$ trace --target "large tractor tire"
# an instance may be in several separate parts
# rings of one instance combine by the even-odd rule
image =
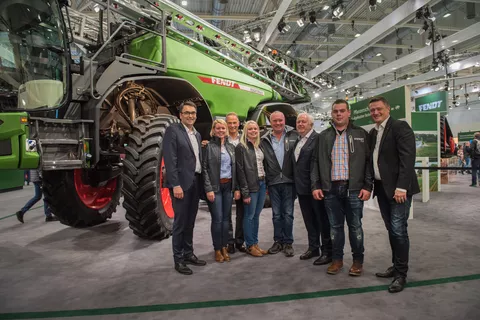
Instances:
[[[48,171],[43,171],[43,190],[45,199],[53,213],[57,217],[61,223],[73,227],[81,228],[93,226],[100,224],[111,218],[113,213],[115,212],[121,196],[122,182],[121,176],[112,179],[101,185],[94,187],[84,183],[82,176],[82,169],[76,170]]]
[[[132,132],[129,136],[128,145],[125,150],[124,169],[123,176],[124,186],[123,190],[124,198],[123,206],[126,210],[126,218],[135,235],[145,239],[160,240],[167,238],[171,235],[174,214],[169,189],[163,187],[164,168],[162,143],[166,128],[172,124],[180,122],[177,117],[170,115],[146,115],[136,119]]]

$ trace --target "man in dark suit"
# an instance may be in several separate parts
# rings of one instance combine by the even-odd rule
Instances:
[[[407,122],[396,120],[390,117],[390,104],[384,97],[375,97],[370,100],[369,105],[370,114],[376,125],[370,132],[371,143],[373,147],[373,165],[375,181],[374,188],[374,194],[377,198],[383,220],[388,231],[390,244],[392,252],[392,260],[393,266],[389,267],[385,272],[377,273],[376,277],[388,278],[393,277],[394,279],[388,290],[393,293],[402,291],[406,283],[409,254],[409,240],[407,228],[407,224],[413,194],[419,193],[419,186],[414,168],[416,155],[416,149],[414,132]]]
[[[312,153],[314,152],[318,135],[313,129],[314,120],[312,116],[306,113],[301,113],[297,116],[296,127],[299,137],[294,147],[294,153],[293,162],[295,186],[303,218],[308,236],[308,248],[300,257],[301,261],[321,256],[313,262],[314,265],[323,265],[332,262],[332,245],[330,237],[330,225],[323,200],[315,200],[312,195],[310,174],[311,174]],[[320,255],[320,248],[322,254]]]
[[[190,264],[200,266],[206,265],[206,262],[199,259],[193,254],[193,232],[199,204],[199,196],[202,182],[201,175],[201,136],[193,126],[196,120],[197,108],[193,102],[188,101],[180,105],[179,110],[181,123],[171,125],[166,129],[163,144],[164,161],[166,170],[166,185],[170,190],[174,212],[174,217],[172,237],[172,243],[175,268],[179,273],[188,275],[194,272],[185,264]]]

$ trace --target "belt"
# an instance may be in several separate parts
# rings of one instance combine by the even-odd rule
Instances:
[[[265,180],[265,176],[260,176],[259,175],[258,180],[261,181]]]
[[[335,181],[332,181],[332,185],[348,185],[349,181],[347,180],[339,180]]]
[[[220,181],[221,184],[223,184],[231,182],[232,179],[230,178],[221,178]]]

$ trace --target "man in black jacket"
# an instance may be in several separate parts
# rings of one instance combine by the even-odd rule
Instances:
[[[375,182],[374,189],[374,194],[377,198],[383,220],[388,231],[390,244],[392,252],[392,260],[393,266],[389,267],[385,272],[377,273],[376,277],[388,278],[393,277],[394,279],[388,290],[392,293],[402,291],[406,283],[409,254],[409,239],[407,229],[407,222],[411,205],[412,196],[420,191],[414,167],[416,155],[415,135],[408,123],[390,118],[390,104],[384,97],[375,97],[370,100],[369,104],[370,114],[376,125],[370,132],[371,143],[373,151],[372,156]]]
[[[471,156],[472,182],[471,187],[476,187],[477,185],[477,176],[480,176],[480,132],[476,132],[474,135],[474,138],[469,149],[470,155]]]
[[[343,268],[343,251],[345,242],[344,223],[346,217],[349,232],[349,238],[353,256],[353,263],[349,271],[351,276],[360,276],[363,270],[364,250],[364,238],[362,224],[363,209],[364,201],[368,201],[373,185],[370,157],[370,152],[368,134],[365,130],[352,124],[349,119],[351,113],[347,101],[339,99],[332,104],[332,126],[320,133],[314,158],[312,173],[312,193],[315,199],[320,200],[324,198],[331,229],[333,250],[332,257],[333,261],[327,270],[327,274],[337,274]]]
[[[270,117],[270,121],[272,128],[272,133],[268,132],[262,137],[260,146],[264,154],[264,165],[269,195],[271,200],[274,230],[274,243],[268,251],[271,255],[283,251],[288,258],[294,255],[293,245],[293,229],[295,190],[293,178],[293,164],[292,159],[294,147],[298,134],[294,131],[287,131],[285,127],[285,117],[283,113],[279,111],[274,111]]]
[[[199,194],[202,189],[201,166],[202,158],[201,145],[200,141],[202,136],[193,128],[196,120],[197,108],[193,102],[188,101],[180,105],[179,110],[181,123],[177,123],[170,126],[166,129],[163,141],[163,150],[166,173],[166,185],[170,190],[174,212],[175,213],[173,225],[172,238],[172,243],[175,266],[175,270],[182,274],[189,275],[194,272],[185,264],[190,264],[200,266],[204,266],[206,262],[197,258],[193,251],[193,232],[199,204]]]
[[[330,226],[324,203],[324,200],[315,200],[312,195],[311,188],[311,166],[313,153],[315,148],[318,135],[313,128],[314,120],[312,116],[306,113],[301,113],[297,116],[296,127],[299,137],[294,147],[293,167],[294,171],[295,187],[308,236],[308,248],[300,257],[301,260],[306,260],[319,256],[321,257],[314,261],[314,265],[322,265],[330,263],[332,259],[332,245],[330,237]],[[320,255],[320,248],[322,255]]]

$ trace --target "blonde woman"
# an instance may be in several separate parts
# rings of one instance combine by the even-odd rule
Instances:
[[[227,250],[229,235],[229,223],[231,218],[232,200],[232,192],[236,184],[236,173],[235,150],[233,145],[228,142],[228,127],[226,122],[222,119],[217,119],[213,123],[210,135],[213,139],[206,145],[202,165],[202,171],[208,207],[212,217],[211,226],[211,232],[216,262],[230,261],[230,257]],[[240,198],[240,192],[235,192],[235,199]]]
[[[260,257],[268,253],[266,250],[262,250],[258,245],[259,216],[263,208],[266,193],[265,174],[263,163],[264,155],[259,146],[260,142],[259,127],[255,121],[248,121],[246,123],[239,143],[235,149],[237,170],[237,177],[239,186],[244,204],[244,235],[247,248],[247,253],[256,257]]]

